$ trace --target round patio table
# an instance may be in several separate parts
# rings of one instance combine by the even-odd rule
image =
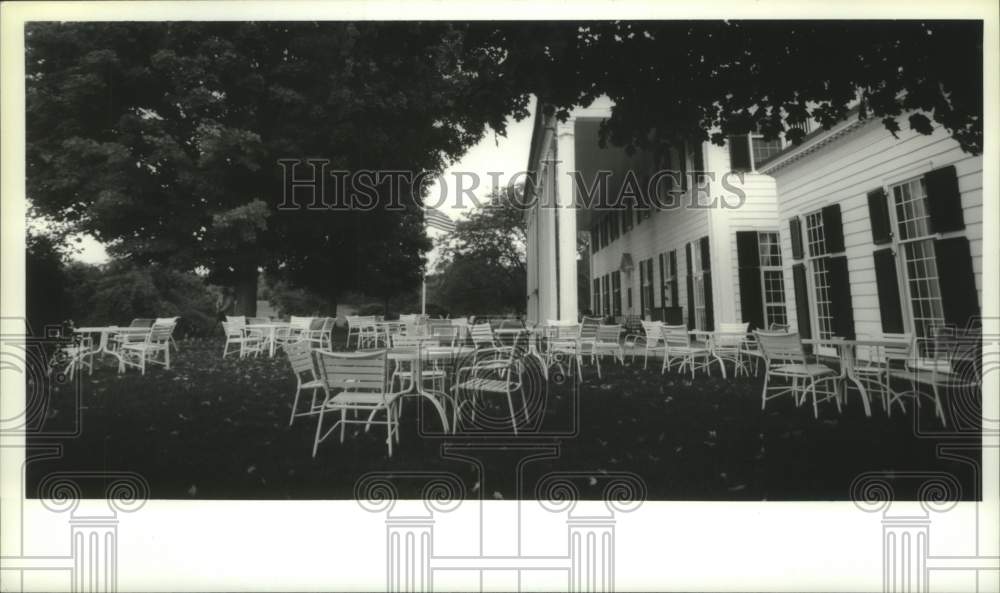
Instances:
[[[273,358],[276,351],[277,333],[277,329],[288,328],[291,326],[290,322],[283,322],[277,321],[275,322],[246,324],[244,327],[251,330],[263,330],[267,332],[266,337],[268,345],[269,356]]]
[[[475,350],[471,347],[457,346],[428,346],[421,343],[414,347],[401,347],[388,350],[387,358],[397,364],[401,362],[407,362],[411,364],[413,378],[409,389],[399,395],[419,396],[429,400],[435,408],[440,418],[445,432],[454,431],[455,427],[449,423],[444,403],[448,403],[455,407],[455,403],[446,392],[425,388],[422,375],[424,363],[436,361],[456,361],[460,356],[473,354]]]

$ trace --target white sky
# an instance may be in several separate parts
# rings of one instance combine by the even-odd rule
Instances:
[[[526,169],[532,131],[533,115],[519,122],[509,118],[506,137],[496,135],[491,131],[461,159],[447,169],[441,177],[445,190],[444,195],[438,182],[432,185],[426,202],[430,205],[444,204],[439,209],[454,220],[460,220],[474,204],[467,197],[459,203],[456,173],[471,173],[479,176],[480,184],[472,193],[482,202],[493,188],[488,172],[500,172],[499,181],[504,186],[514,175]],[[89,235],[80,237],[79,253],[73,256],[77,261],[96,264],[107,262],[109,257],[102,243]],[[438,254],[436,248],[428,254],[429,269],[433,269]],[[473,182],[468,175],[462,175],[461,182],[467,189]],[[428,231],[431,237],[435,239],[443,233],[433,229]],[[534,114],[534,99],[528,109]]]

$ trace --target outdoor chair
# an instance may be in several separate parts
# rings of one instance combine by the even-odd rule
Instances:
[[[453,425],[457,427],[463,405],[470,407],[470,419],[475,422],[479,401],[488,397],[503,397],[506,401],[514,436],[518,434],[518,417],[515,411],[513,393],[520,392],[521,406],[525,422],[529,421],[527,402],[523,387],[522,374],[523,370],[521,362],[518,358],[518,349],[515,339],[515,345],[510,347],[487,348],[477,351],[476,360],[472,366],[460,368],[456,374],[456,384],[451,388],[455,401],[453,412]],[[481,422],[483,428],[492,427],[492,422]]]
[[[545,361],[546,369],[556,365],[563,373],[563,361],[567,364],[566,368],[572,375],[575,364],[576,373],[576,382],[582,382],[582,360],[585,347],[581,342],[581,324],[569,323],[554,321],[549,321],[545,327]],[[596,327],[594,334],[596,340]]]
[[[665,346],[665,353],[661,369],[661,374],[672,368],[675,363],[678,365],[677,372],[683,373],[686,368],[690,371],[693,380],[696,369],[703,369],[707,371],[710,363],[710,351],[706,347],[693,344],[690,333],[685,325],[662,325],[661,332]],[[702,362],[698,363],[699,358]]]
[[[438,344],[442,346],[454,346],[459,332],[458,328],[451,323],[451,320],[430,320],[428,326],[431,337],[435,338]]]
[[[145,335],[142,342],[129,341],[122,343],[119,352],[119,373],[124,372],[129,365],[140,369],[141,374],[145,374],[146,364],[158,364],[170,370],[170,336],[173,330],[173,325],[164,324],[162,325],[153,325]]]
[[[385,338],[379,330],[376,316],[360,316],[355,319],[355,325],[358,329],[356,346],[358,350],[369,350],[378,348],[381,345],[389,345],[384,342]]]
[[[293,424],[295,417],[307,416],[318,412],[316,397],[319,390],[323,389],[323,384],[316,366],[316,362],[309,343],[303,341],[291,344],[284,349],[296,379],[296,389],[290,415],[289,426]],[[311,393],[311,402],[307,412],[299,412],[298,404],[301,393],[308,389]]]
[[[95,353],[93,345],[93,338],[87,335],[74,335],[70,343],[57,348],[48,361],[47,375],[51,375],[59,366],[65,364],[64,372],[71,380],[77,368],[87,368],[90,375],[93,375],[93,361]]]
[[[712,352],[725,371],[725,362],[732,363],[734,376],[738,376],[741,372],[748,374],[744,360],[747,347],[747,337],[750,323],[733,323],[719,322],[717,331],[712,336]]]
[[[414,373],[413,362],[405,360],[395,360],[390,374],[389,385],[394,390],[398,379],[400,386],[399,392],[407,392],[412,389]],[[431,388],[440,391],[444,389],[445,372],[435,360],[431,368],[423,368],[420,375],[424,381],[430,384]],[[422,341],[415,336],[397,334],[390,337],[391,349],[403,348],[412,349],[416,352]]]
[[[301,334],[301,338],[313,348],[327,350],[332,350],[332,335],[335,319],[331,317],[314,318],[311,322],[309,329]]]
[[[595,340],[591,346],[591,353],[596,362],[598,378],[601,378],[601,371],[600,360],[602,356],[610,355],[622,365],[624,362],[624,349],[620,341],[621,332],[623,328],[619,325],[600,325],[597,329]]]
[[[977,334],[949,334],[939,329],[933,336],[916,340],[904,368],[889,368],[890,379],[905,380],[910,383],[911,390],[891,393],[890,405],[897,401],[904,410],[903,399],[910,398],[918,409],[922,397],[933,401],[936,415],[944,426],[948,425],[941,396],[944,391],[980,390],[982,368],[981,337]],[[902,355],[900,350],[895,356]]]
[[[791,394],[797,406],[801,405],[810,394],[812,398],[814,417],[818,418],[818,402],[834,399],[839,413],[841,409],[841,400],[839,386],[841,375],[826,365],[808,362],[800,337],[797,333],[754,332],[765,360],[765,375],[762,393],[762,403],[761,410],[765,409],[767,400],[787,394]],[[824,398],[820,399],[818,393],[820,385],[826,385],[832,382],[830,389],[824,391]]]
[[[109,337],[109,344],[112,350],[117,350],[123,343],[130,342],[141,342],[145,340],[145,332],[123,332],[114,334]],[[128,326],[129,329],[140,329],[151,328],[154,324],[156,320],[152,318],[134,318]]]
[[[634,360],[635,354],[641,339],[644,352],[644,361],[643,368],[646,369],[648,364],[648,357],[651,352],[661,351],[665,356],[665,344],[663,341],[661,330],[663,323],[656,321],[641,321],[642,334],[625,335],[624,346],[631,349],[630,361]]]
[[[180,350],[179,349],[173,336],[173,332],[176,328],[180,317],[176,316],[175,317],[163,318],[156,318],[152,325],[166,325],[168,324],[172,326],[172,329],[170,337],[170,344],[176,350]]]
[[[263,343],[264,337],[262,333],[253,331],[248,331],[246,326],[232,321],[221,322],[226,337],[226,341],[224,346],[223,359],[228,355],[230,346],[234,345],[238,346],[239,357],[243,358],[250,354],[255,354],[260,353],[263,349]]]
[[[469,332],[474,346],[477,350],[487,348],[493,348],[497,346],[491,325],[487,322],[473,325],[469,327]]]
[[[319,444],[340,427],[340,442],[344,443],[346,424],[363,424],[367,433],[373,424],[385,425],[387,430],[386,442],[390,458],[393,451],[393,443],[398,441],[398,394],[389,391],[386,376],[386,351],[343,353],[315,351],[323,383],[324,399],[314,415],[318,416],[312,454],[315,458]],[[324,430],[323,424],[326,415],[339,413],[339,419]],[[376,414],[385,414],[385,420],[376,420]]]

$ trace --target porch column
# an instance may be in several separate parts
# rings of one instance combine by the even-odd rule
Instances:
[[[719,323],[736,322],[736,300],[733,271],[736,267],[732,255],[732,243],[735,239],[732,231],[730,217],[731,210],[723,208],[720,196],[729,194],[728,190],[723,192],[722,179],[731,169],[728,149],[709,143],[704,143],[704,160],[706,171],[715,172],[715,179],[709,183],[709,196],[706,200],[720,199],[717,203],[708,210],[709,231],[708,229],[712,275],[712,289],[714,320],[717,329]],[[734,185],[738,184],[737,178],[730,178],[729,182]],[[742,189],[746,185],[739,185]]]
[[[538,294],[538,242],[537,238],[538,208],[534,207],[526,211],[526,286],[527,292],[526,315],[528,324],[533,325],[539,323]]]
[[[571,174],[575,169],[575,141],[574,137],[575,125],[574,118],[558,124],[556,132],[556,155],[559,162],[553,170],[556,188],[558,241],[557,247],[559,292],[558,297],[558,317],[560,321],[576,322],[578,314],[577,231],[574,181]]]
[[[546,152],[540,174],[540,182],[538,204],[537,230],[539,259],[538,272],[539,322],[558,319],[557,310],[558,303],[557,299],[558,289],[556,230],[556,204],[554,186],[558,167],[551,150]]]

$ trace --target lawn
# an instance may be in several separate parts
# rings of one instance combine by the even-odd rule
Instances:
[[[80,427],[80,435],[63,441],[41,436],[29,437],[29,449],[38,452],[47,442],[63,443],[61,456],[29,462],[27,495],[37,497],[40,480],[54,472],[137,472],[149,482],[152,499],[352,499],[357,480],[369,471],[389,472],[400,477],[398,488],[402,497],[419,497],[421,484],[404,476],[417,471],[451,472],[463,482],[466,497],[535,498],[535,486],[547,472],[571,472],[583,498],[602,497],[601,477],[629,471],[644,482],[648,500],[847,500],[853,479],[863,472],[947,472],[960,484],[962,499],[978,498],[977,477],[969,465],[938,452],[939,445],[973,442],[979,459],[979,436],[946,434],[918,436],[913,410],[887,418],[877,403],[872,418],[866,418],[855,392],[841,415],[831,403],[821,404],[820,419],[813,419],[811,406],[796,407],[790,399],[771,400],[763,413],[760,408],[761,379],[698,375],[694,380],[671,373],[661,375],[658,363],[643,371],[640,361],[622,366],[606,363],[602,380],[589,365],[577,392],[570,381],[549,381],[540,434],[488,438],[452,437],[434,433],[439,426],[430,406],[412,398],[405,403],[399,448],[388,458],[382,429],[349,428],[345,444],[333,438],[323,443],[315,460],[310,456],[315,420],[301,417],[289,427],[289,414],[295,383],[288,362],[280,352],[274,359],[221,359],[222,338],[181,340],[170,371],[156,367],[144,376],[133,370],[122,376],[107,362],[74,382],[55,384],[46,410],[43,434]],[[920,428],[939,428],[928,405],[918,413]],[[103,484],[92,480],[81,484],[84,496],[103,497]],[[550,453],[524,465],[521,477],[515,468],[525,455],[546,450]],[[916,485],[899,484],[897,498],[914,498]]]

